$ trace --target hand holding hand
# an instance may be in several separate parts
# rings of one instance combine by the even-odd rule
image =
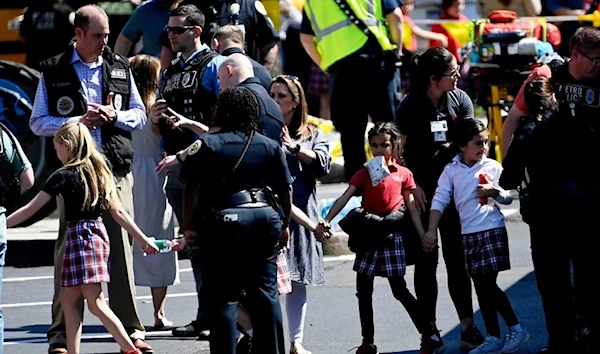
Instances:
[[[173,245],[173,249],[176,251],[180,251],[184,249],[186,245],[186,241],[185,238],[177,238],[172,240]]]
[[[429,230],[423,235],[422,240],[423,249],[426,253],[430,253],[432,251],[437,247],[438,243],[437,230]]]
[[[279,239],[279,245],[281,249],[282,253],[283,252],[290,248],[290,238],[289,227],[287,227],[281,231]]]

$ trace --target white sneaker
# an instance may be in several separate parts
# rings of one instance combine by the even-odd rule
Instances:
[[[482,344],[476,348],[470,351],[469,354],[501,354],[504,346],[504,340],[488,335]]]
[[[503,354],[514,353],[520,350],[529,340],[531,336],[524,328],[521,333],[511,329],[505,338],[505,344],[501,352]]]

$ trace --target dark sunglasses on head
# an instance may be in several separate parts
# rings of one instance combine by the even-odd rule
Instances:
[[[171,33],[179,35],[189,30],[191,30],[195,28],[197,26],[174,26],[176,27],[167,26],[164,30],[168,32],[166,33]]]

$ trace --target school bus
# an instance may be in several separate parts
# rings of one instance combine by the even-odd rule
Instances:
[[[24,45],[19,40],[18,27],[24,11],[24,7],[21,2],[15,1],[3,1],[5,4],[0,5],[0,60],[7,60],[21,63],[25,63]],[[9,3],[14,3],[11,5],[7,4]]]

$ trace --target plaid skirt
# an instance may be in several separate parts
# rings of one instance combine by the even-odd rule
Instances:
[[[371,276],[391,277],[398,276],[404,276],[406,272],[406,256],[402,237],[399,232],[396,232],[392,241],[382,248],[375,250],[357,254],[354,265],[353,270],[361,274]]]
[[[292,288],[290,276],[285,255],[283,253],[279,253],[277,257],[277,288],[280,295],[284,295],[290,293],[292,290]]]
[[[61,277],[61,287],[68,287],[86,284],[110,282],[109,268],[108,264],[110,251],[108,234],[101,219],[95,220],[85,220],[68,222],[68,232],[65,247]]]
[[[492,272],[498,272],[510,269],[510,264],[507,229],[503,227],[467,234],[463,234],[464,252],[465,256],[466,268],[470,275],[483,275]]]
[[[318,95],[322,93],[328,93],[330,90],[330,79],[328,74],[322,71],[320,67],[313,63],[311,63],[311,67],[310,72],[308,83],[307,93],[311,95]]]

